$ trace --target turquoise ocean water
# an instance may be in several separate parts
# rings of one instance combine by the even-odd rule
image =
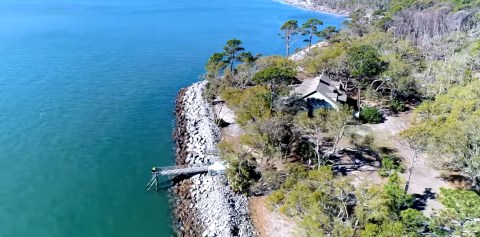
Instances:
[[[305,20],[312,17],[320,18],[328,25],[339,26],[344,18],[299,9],[268,0],[50,0],[0,0],[0,237],[90,237],[171,236],[171,215],[166,192],[144,193],[144,186],[149,179],[149,168],[154,165],[169,165],[174,163],[172,140],[174,98],[178,89],[198,80],[207,59],[213,52],[222,48],[225,41],[232,38],[242,39],[247,50],[266,55],[283,53],[282,41],[277,35],[280,24],[289,19]]]

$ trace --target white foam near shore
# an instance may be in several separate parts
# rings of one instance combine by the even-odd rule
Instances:
[[[310,52],[312,50],[316,48],[321,48],[329,45],[330,44],[326,41],[321,41],[303,49],[289,56],[289,60],[290,59],[294,61],[298,61],[305,58]]]
[[[217,236],[221,237],[234,236],[248,237],[257,235],[255,231],[248,212],[248,200],[246,196],[234,193],[228,185],[225,175],[219,175],[213,176],[209,174],[202,174],[191,177],[192,184],[190,187],[190,191],[192,198],[192,209],[195,213],[196,217],[204,228],[202,236]],[[206,164],[220,160],[215,156],[217,149],[216,145],[220,139],[220,131],[218,127],[215,123],[212,106],[204,100],[202,95],[207,83],[205,80],[194,84],[187,89],[183,98],[183,113],[185,113],[186,129],[189,138],[187,144],[187,157],[186,162],[189,164]]]
[[[276,0],[279,2],[306,9],[310,10],[317,11],[328,14],[345,17],[350,15],[350,12],[345,10],[338,10],[324,6],[319,6],[312,3],[311,0]]]

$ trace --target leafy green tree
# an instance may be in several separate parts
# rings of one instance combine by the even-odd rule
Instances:
[[[423,236],[420,234],[427,232],[428,228],[429,220],[423,213],[417,210],[410,208],[409,209],[403,210],[400,214],[402,222],[404,225],[406,229],[406,231],[412,234],[412,236]]]
[[[271,108],[272,106],[270,98],[271,98],[271,93],[266,86],[262,86],[258,86],[250,87],[246,89],[241,89],[229,87],[223,90],[221,95],[228,105],[235,110],[238,124],[245,126],[248,123],[252,121],[261,121],[270,118],[272,115]]]
[[[432,217],[432,227],[437,235],[442,236],[463,236],[472,237],[480,235],[480,197],[476,192],[465,190],[454,190],[441,188],[439,199],[441,203],[446,207]]]
[[[349,219],[349,211],[352,207],[350,202],[351,198],[350,194],[353,190],[353,186],[343,179],[335,179],[331,167],[323,166],[319,170],[309,171],[307,177],[297,179],[291,185],[289,189],[283,190],[283,193],[276,193],[274,198],[269,199],[277,201],[276,205],[279,206],[279,211],[289,216],[297,217],[301,220],[300,224],[305,230],[307,236],[351,236],[354,232]]]
[[[349,67],[350,75],[357,77],[361,79],[375,76],[382,72],[383,68],[383,62],[380,57],[377,51],[372,47],[368,45],[360,45],[362,46],[353,47],[347,51],[347,60]]]
[[[295,73],[297,69],[297,65],[294,61],[284,57],[278,56],[264,56],[266,57],[262,57],[255,61],[255,65],[258,70],[259,71],[260,71],[267,68],[273,67],[282,68],[285,70],[291,71],[295,71]]]
[[[338,33],[338,30],[333,26],[327,26],[326,28],[320,31],[315,33],[317,37],[321,37],[326,39],[327,41],[331,39],[332,38],[334,34]]]
[[[379,225],[379,224],[370,223],[366,225],[365,230],[361,231],[361,236],[368,237],[401,237],[405,236],[405,228],[402,222],[398,221],[389,221],[383,223]]]
[[[221,74],[219,73],[225,69],[227,65],[224,60],[224,53],[214,53],[209,59],[206,65],[207,75],[208,78],[216,78]]]
[[[288,85],[296,81],[296,70],[292,68],[287,67],[271,66],[273,67],[268,67],[259,71],[254,75],[253,80],[255,83],[262,84],[264,83],[269,84],[279,84]]]
[[[395,213],[400,214],[401,211],[406,209],[410,207],[413,203],[413,197],[405,192],[404,188],[402,186],[400,178],[398,174],[394,173],[389,178],[388,183],[384,186],[386,197],[388,201],[387,204],[391,211]]]
[[[253,77],[253,81],[258,84],[264,84],[268,86],[271,92],[271,96],[270,100],[272,105],[273,106],[274,100],[280,96],[280,92],[288,85],[296,81],[296,70],[292,68],[275,66],[271,66],[273,67],[268,67],[257,72]],[[269,108],[272,110],[273,107]]]
[[[323,25],[323,22],[320,20],[316,18],[310,18],[312,19],[308,19],[302,26],[301,30],[303,35],[309,37],[304,41],[308,43],[308,48],[310,49],[311,44],[312,46],[312,41],[313,37],[319,33],[318,30],[318,26]]]
[[[447,168],[453,170],[460,170],[472,181],[472,187],[476,190],[480,190],[480,81],[476,81],[464,86],[452,87],[447,94],[437,96],[435,100],[423,102],[415,111],[415,120],[412,126],[405,132],[411,137],[424,137],[421,147],[441,159]]]
[[[296,20],[288,20],[282,25],[280,29],[283,33],[282,38],[284,41],[286,49],[286,57],[287,59],[290,53],[290,49],[291,45],[298,39],[295,37],[300,31],[300,29],[298,25],[298,21]]]
[[[350,75],[354,77],[358,78],[358,96],[359,98],[358,105],[360,108],[360,90],[361,86],[365,83],[367,78],[370,78],[377,75],[381,73],[383,69],[383,63],[379,56],[378,52],[372,47],[368,45],[363,45],[350,48],[347,53],[347,62],[349,70]]]
[[[254,56],[251,52],[241,52],[238,57],[239,61],[243,62],[244,63],[250,64],[256,61],[259,57],[259,55]]]
[[[388,221],[394,217],[391,212],[388,206],[388,201],[385,197],[385,193],[382,187],[372,186],[362,186],[355,190],[355,197],[357,201],[355,207],[354,211],[356,222],[355,220],[355,225],[356,229],[362,229],[366,227],[369,223],[382,223]]]
[[[242,41],[237,39],[232,39],[227,41],[225,46],[224,47],[224,56],[226,57],[225,62],[229,64],[230,66],[230,71],[233,72],[234,64],[242,59],[242,56],[244,57],[245,55],[239,55],[239,53],[245,50],[242,46]]]
[[[312,75],[316,75],[320,74],[324,72],[328,72],[338,74],[344,74],[348,69],[345,62],[346,60],[346,54],[345,52],[349,46],[345,43],[333,43],[327,47],[323,47],[319,49],[315,49],[310,52],[308,57],[306,57],[300,61],[300,65],[305,69],[308,74]]]

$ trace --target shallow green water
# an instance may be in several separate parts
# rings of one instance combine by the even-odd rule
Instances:
[[[165,0],[161,1],[143,0],[107,0],[101,1],[75,0],[0,0],[0,236],[14,237],[33,236],[42,237],[171,236],[171,218],[167,195],[164,191],[156,193],[144,193],[144,186],[149,179],[149,167],[174,164],[172,137],[174,99],[178,89],[198,80],[206,60],[215,50],[220,50],[226,40],[233,38],[243,39],[246,48],[256,53],[269,54],[283,54],[283,47],[276,31],[284,21],[291,18],[303,20],[314,16],[322,19],[327,24],[338,26],[343,19],[295,8],[269,0],[187,0]]]

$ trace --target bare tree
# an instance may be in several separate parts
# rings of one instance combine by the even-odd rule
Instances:
[[[298,127],[301,131],[314,145],[314,150],[316,157],[317,161],[319,165],[325,163],[321,160],[325,157],[321,153],[321,147],[323,144],[324,139],[326,130],[326,113],[321,113],[317,112],[313,118],[309,117],[307,111],[298,115],[295,122]],[[309,157],[309,163],[311,163],[311,159]]]

